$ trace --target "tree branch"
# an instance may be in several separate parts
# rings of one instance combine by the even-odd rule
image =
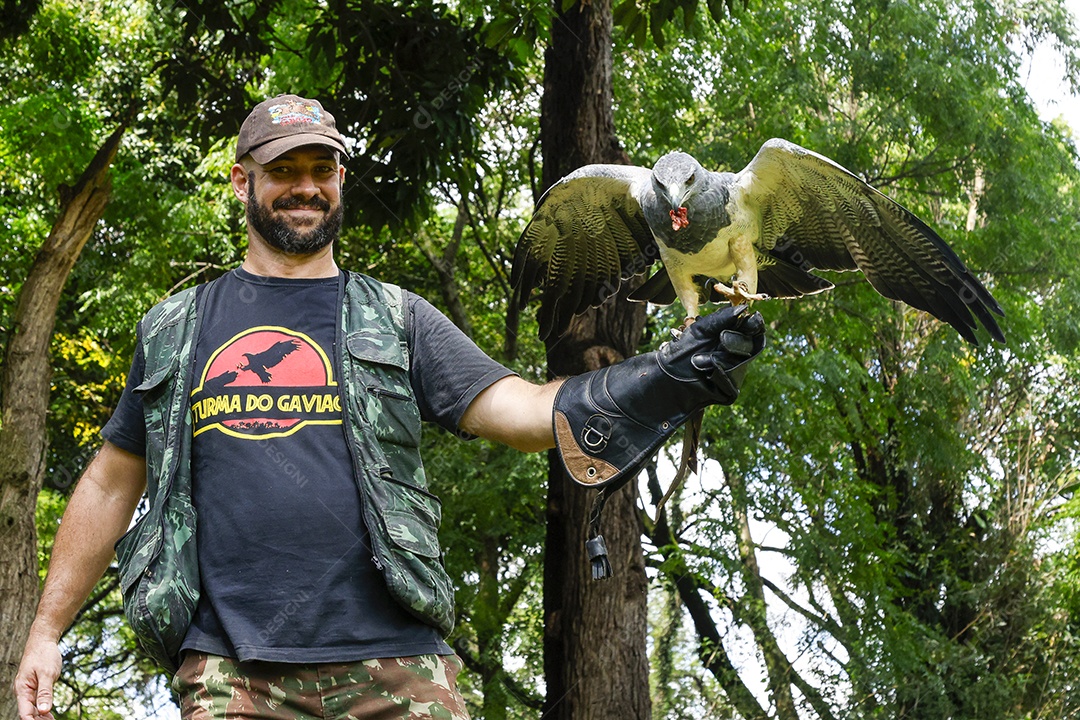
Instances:
[[[691,616],[699,642],[699,657],[706,668],[717,680],[740,715],[749,720],[766,720],[770,717],[767,709],[762,707],[753,693],[742,680],[723,647],[722,639],[708,606],[700,594],[701,587],[698,579],[686,565],[681,551],[669,525],[666,509],[662,508],[656,519],[651,539],[665,559],[666,575],[674,584],[684,605]],[[654,466],[650,465],[647,469],[649,478],[648,485],[654,505],[663,496]]]
[[[414,236],[418,246],[435,271],[440,281],[440,292],[452,320],[465,335],[471,338],[473,334],[470,318],[461,300],[456,279],[456,255],[462,236],[466,218],[464,210],[464,201],[459,201],[458,211],[450,241],[441,254],[437,250],[428,235],[421,230]]]

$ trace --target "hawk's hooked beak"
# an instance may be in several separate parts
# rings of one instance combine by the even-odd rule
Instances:
[[[672,227],[673,231],[677,232],[684,227],[688,227],[690,223],[687,217],[687,209],[684,205],[676,209],[668,211],[672,221]]]

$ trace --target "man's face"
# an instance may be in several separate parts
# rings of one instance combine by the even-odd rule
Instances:
[[[310,254],[320,250],[336,240],[340,233],[343,211],[340,194],[343,171],[334,152],[322,146],[305,146],[287,152],[262,167],[251,161],[244,166],[247,171],[247,219],[249,224],[271,247],[289,254]]]

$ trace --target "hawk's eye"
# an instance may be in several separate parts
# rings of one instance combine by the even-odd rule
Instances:
[[[687,181],[686,180],[686,185],[688,186],[692,185],[695,181],[696,177],[696,174],[691,174]]]

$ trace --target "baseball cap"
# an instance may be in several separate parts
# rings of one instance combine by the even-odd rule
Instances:
[[[334,118],[317,100],[312,100],[289,94],[283,94],[263,101],[255,106],[242,125],[238,138],[236,156],[237,162],[249,152],[258,164],[265,164],[289,150],[299,146],[317,144],[331,147],[348,156],[342,137],[337,131]]]

